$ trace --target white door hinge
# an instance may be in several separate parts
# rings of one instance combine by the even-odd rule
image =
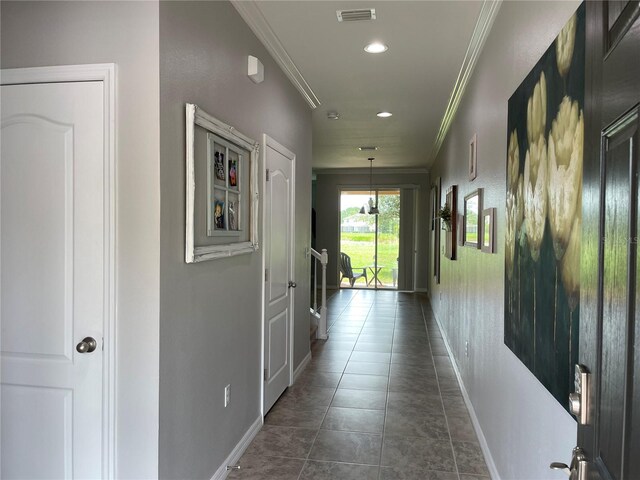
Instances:
[[[269,169],[266,169],[266,181],[269,181]]]
[[[268,280],[268,269],[265,269],[265,282],[269,281]]]

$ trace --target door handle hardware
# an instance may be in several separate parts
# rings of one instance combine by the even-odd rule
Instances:
[[[90,353],[96,350],[97,346],[97,343],[95,339],[91,337],[85,337],[81,342],[77,344],[76,348],[77,352],[82,353]]]
[[[554,462],[550,464],[550,469],[557,470],[564,472],[566,475],[570,477],[571,473],[569,466],[565,463],[558,462]]]
[[[587,480],[587,461],[583,450],[579,447],[574,447],[572,454],[572,458],[570,466],[564,463],[558,462],[554,462],[549,465],[551,469],[562,471],[572,480]]]
[[[297,286],[297,284],[295,282],[291,281],[288,282],[288,287],[291,288],[296,288]]]
[[[570,411],[576,418],[581,425],[585,425],[589,423],[590,409],[589,403],[590,387],[590,374],[585,366],[576,364],[575,369],[575,377],[574,379],[575,391],[569,395],[569,403]]]

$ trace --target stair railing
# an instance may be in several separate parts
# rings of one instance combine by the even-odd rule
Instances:
[[[323,340],[328,339],[327,326],[327,305],[326,282],[326,269],[328,261],[328,254],[326,249],[322,249],[321,253],[312,248],[311,253],[314,259],[313,301],[313,305],[310,309],[312,317],[317,321],[317,327],[316,338]],[[318,309],[318,263],[321,267],[321,291],[320,306]]]

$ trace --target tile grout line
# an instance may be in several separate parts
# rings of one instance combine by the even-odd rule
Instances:
[[[334,390],[334,392],[330,399],[329,404],[320,424],[319,427],[307,453],[306,457],[304,460],[303,466],[297,478],[299,480],[307,464],[309,463],[310,459],[309,457],[315,445],[323,424],[334,400],[336,394],[345,373],[346,368],[352,355],[355,348],[355,342],[346,364],[342,371],[340,378],[337,385]],[[358,294],[354,294],[349,301],[338,317],[338,319],[341,317],[344,311],[350,305],[354,297]],[[360,331],[361,332],[363,327],[361,327]],[[359,338],[360,332],[357,337]],[[327,342],[330,340],[326,340]]]
[[[444,407],[444,400],[440,386],[440,377],[436,366],[432,348],[431,345],[431,336],[429,335],[425,312],[424,311],[424,304],[421,302],[422,317],[425,328],[427,332],[430,352],[432,361],[436,375],[438,390],[442,406],[448,433],[451,449],[453,456],[453,460],[455,468],[455,472],[459,480],[460,480],[460,472],[458,467],[456,454],[451,433],[451,429],[449,424],[449,420]]]
[[[389,366],[387,376],[387,385],[385,401],[385,406],[383,420],[383,427],[381,439],[380,452],[379,459],[378,474],[377,478],[380,480],[382,473],[382,456],[384,448],[384,444],[386,433],[386,424],[388,407],[389,399],[390,377],[391,362],[393,354],[393,341],[395,337],[396,324],[397,320],[397,297],[395,302],[394,319],[394,325],[392,337],[391,351],[389,361]]]

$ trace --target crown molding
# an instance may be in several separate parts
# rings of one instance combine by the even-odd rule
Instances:
[[[270,26],[259,8],[256,1],[238,0],[231,0],[232,4],[246,23],[278,64],[289,79],[298,90],[312,109],[316,109],[320,105],[320,101],[302,75]]]
[[[363,167],[359,168],[337,168],[313,169],[313,175],[362,175],[364,174],[369,175],[371,174],[369,167]],[[373,168],[373,175],[407,174],[428,174],[430,171],[426,168]]]
[[[435,160],[453,121],[469,80],[474,70],[478,58],[484,46],[486,40],[491,30],[493,23],[502,4],[502,0],[484,0],[479,16],[477,21],[459,73],[448,103],[440,128],[438,132],[431,157],[431,161]]]

